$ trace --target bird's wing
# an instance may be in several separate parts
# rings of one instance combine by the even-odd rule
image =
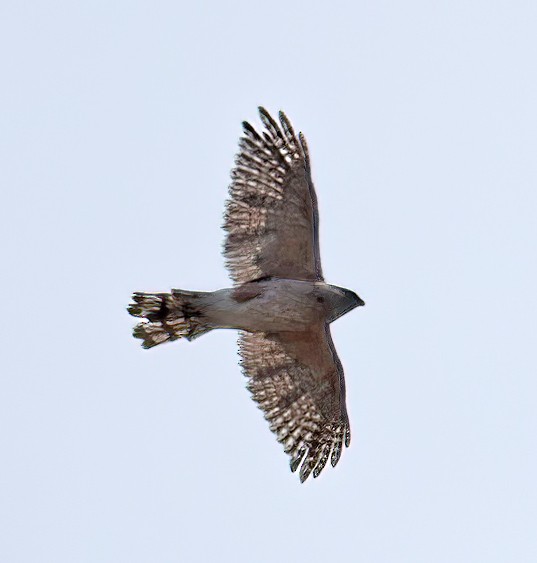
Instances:
[[[284,449],[291,458],[291,470],[296,471],[300,464],[300,481],[305,481],[313,470],[313,477],[318,477],[329,458],[333,467],[339,460],[344,442],[348,448],[350,442],[350,429],[345,402],[345,384],[342,366],[334,347],[328,324],[321,323],[312,327],[311,331],[302,333],[288,332],[270,334],[242,332],[239,341],[243,370],[249,380],[248,388]]]
[[[243,123],[244,133],[239,142],[240,150],[236,158],[236,165],[232,172],[232,181],[226,206],[224,228],[227,233],[224,249],[226,264],[235,283],[239,284],[267,277],[275,277],[305,280],[322,280],[318,235],[318,214],[315,190],[311,179],[309,155],[305,139],[302,134],[296,135],[288,119],[283,112],[279,113],[280,124],[276,122],[263,107],[258,109],[265,129],[260,134],[247,122]]]

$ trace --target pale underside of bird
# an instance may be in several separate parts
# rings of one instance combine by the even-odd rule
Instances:
[[[145,349],[181,338],[190,340],[216,328],[231,328],[240,330],[239,348],[243,370],[248,379],[248,388],[290,459],[291,471],[298,471],[302,482],[312,473],[317,478],[329,459],[333,467],[338,463],[343,447],[350,445],[350,427],[346,408],[344,373],[330,334],[330,323],[352,309],[364,303],[354,292],[324,283],[320,260],[317,201],[311,176],[309,152],[303,134],[296,135],[284,112],[279,112],[279,123],[263,108],[258,108],[264,129],[259,133],[245,121],[226,206],[224,228],[227,234],[224,247],[226,265],[234,283],[233,287],[210,292],[201,292],[172,289],[170,293],[135,293],[128,313],[143,319],[132,332]]]

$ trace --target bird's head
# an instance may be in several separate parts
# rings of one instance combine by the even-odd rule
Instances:
[[[356,293],[348,289],[339,287],[337,286],[329,285],[329,295],[328,299],[330,307],[328,317],[328,322],[332,322],[358,306],[362,306],[366,304]]]

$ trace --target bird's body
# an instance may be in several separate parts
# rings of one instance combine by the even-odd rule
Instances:
[[[196,303],[199,318],[207,328],[226,328],[258,332],[272,332],[307,331],[312,324],[326,322],[339,311],[356,306],[358,302],[340,289],[322,282],[316,282],[282,279],[275,279],[248,283],[236,288],[226,288],[212,292],[200,293]]]
[[[342,367],[331,339],[329,323],[364,302],[352,291],[325,283],[320,264],[317,203],[311,178],[308,151],[303,135],[296,136],[287,118],[280,112],[280,126],[260,107],[260,114],[266,129],[261,136],[247,123],[243,123],[245,134],[240,143],[241,149],[233,172],[224,228],[228,232],[224,252],[235,286],[211,292],[195,292],[177,289],[167,293],[135,293],[128,312],[144,320],[134,328],[134,335],[142,340],[145,348],[181,338],[193,339],[213,329],[225,328],[241,330],[240,350],[244,372],[249,378],[249,389],[291,459],[291,470],[299,468],[302,482],[312,473],[316,478],[330,457],[333,466],[338,462],[343,444],[350,444],[350,430],[345,401],[345,385]]]

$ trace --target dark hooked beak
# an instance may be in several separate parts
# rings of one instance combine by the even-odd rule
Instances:
[[[364,306],[365,302],[354,292],[346,289],[344,290],[346,294],[353,302],[353,308],[360,306]]]

